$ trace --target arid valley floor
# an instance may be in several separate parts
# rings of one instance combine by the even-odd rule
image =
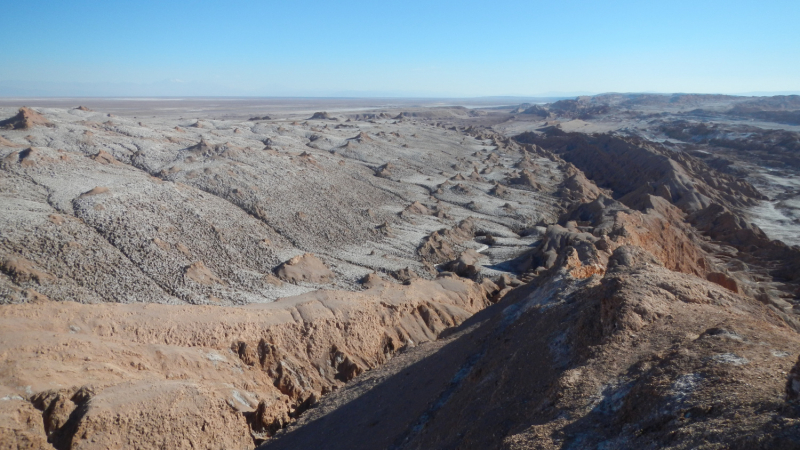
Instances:
[[[607,94],[526,104],[500,99],[454,101],[358,99],[1,99],[0,104],[0,448],[328,449],[800,449],[800,98],[696,95]]]

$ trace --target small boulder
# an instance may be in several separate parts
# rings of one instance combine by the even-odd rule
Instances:
[[[203,285],[224,284],[224,281],[215,275],[210,269],[206,267],[202,261],[198,261],[184,268],[184,273],[185,277],[195,282]]]
[[[361,282],[362,286],[367,289],[371,289],[385,286],[388,283],[375,273],[370,273],[362,278],[360,282]]]
[[[430,215],[431,211],[425,206],[418,201],[412,202],[412,204],[405,208],[404,212],[412,214],[423,215]]]
[[[406,284],[410,283],[414,279],[419,278],[418,274],[409,268],[408,267],[398,270],[391,274],[399,281]]]
[[[294,283],[299,282],[306,282],[322,284],[331,282],[334,276],[333,272],[320,260],[312,254],[308,253],[291,258],[279,266],[276,271],[276,275],[282,280]]]

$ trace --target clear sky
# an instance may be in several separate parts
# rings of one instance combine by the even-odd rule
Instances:
[[[0,95],[39,93],[46,95],[325,95],[476,96],[619,92],[686,92],[731,93],[800,91],[800,0],[723,1],[683,0],[597,1],[587,0],[397,1],[282,1],[230,0],[224,1],[0,0]]]

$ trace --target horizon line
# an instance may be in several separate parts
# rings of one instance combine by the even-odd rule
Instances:
[[[505,95],[452,96],[378,95],[240,95],[86,95],[0,95],[0,99],[8,100],[13,99],[398,99],[421,100],[440,100],[501,99],[544,99],[557,98],[561,99],[579,97],[596,97],[606,95],[699,95],[710,96],[715,95],[740,97],[799,96],[800,91],[758,91],[739,93],[700,92],[661,92],[651,91],[629,92],[611,92],[572,94]]]

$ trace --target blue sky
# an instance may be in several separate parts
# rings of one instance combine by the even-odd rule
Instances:
[[[235,1],[69,1],[1,0],[0,9],[0,95],[14,90],[53,95],[349,95],[478,96],[618,92],[703,92],[726,93],[800,91],[800,1],[548,1]]]

